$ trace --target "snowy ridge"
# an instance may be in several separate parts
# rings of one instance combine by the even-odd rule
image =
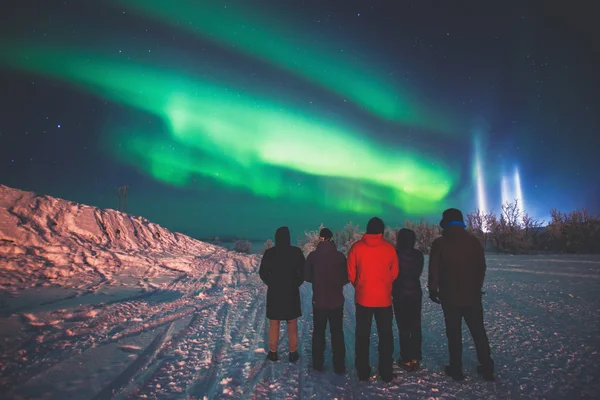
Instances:
[[[257,256],[240,254],[172,232],[141,217],[135,217],[115,210],[101,209],[47,196],[42,196],[0,185],[0,288],[53,284],[61,286],[81,287],[87,285],[122,283],[132,284],[131,279],[138,278],[140,287],[156,285],[147,283],[150,278],[176,273],[185,273],[199,278],[206,277],[207,286],[237,285],[245,279],[247,274],[255,272],[258,264]]]

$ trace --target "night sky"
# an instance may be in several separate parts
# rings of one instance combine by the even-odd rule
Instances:
[[[526,211],[543,220],[552,208],[568,211],[582,207],[600,213],[600,169],[597,159],[600,148],[600,48],[592,10],[556,2],[345,1],[190,1],[142,0],[120,1],[4,1],[0,21],[0,184],[101,207],[117,208],[117,186],[128,185],[128,212],[145,217],[168,228],[197,237],[228,234],[261,239],[269,237],[278,226],[289,225],[294,237],[323,223],[337,229],[351,220],[363,227],[371,216],[380,215],[388,225],[399,226],[405,219],[438,221],[443,208],[498,210],[503,199],[520,199]]]

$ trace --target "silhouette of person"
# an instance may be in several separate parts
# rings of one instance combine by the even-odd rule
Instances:
[[[305,280],[313,285],[313,324],[312,349],[313,369],[323,371],[325,344],[325,333],[328,321],[330,328],[334,370],[337,374],[345,374],[345,344],[343,328],[343,321],[344,301],[343,288],[348,282],[346,263],[346,258],[343,253],[339,252],[333,240],[333,234],[329,228],[322,228],[319,234],[319,242],[316,249],[308,255],[304,268]]]
[[[398,276],[394,282],[392,291],[394,312],[399,334],[400,358],[397,364],[402,368],[411,371],[419,369],[422,356],[422,335],[421,326],[422,292],[420,280],[424,265],[424,258],[422,252],[415,249],[416,235],[413,230],[404,228],[397,231],[396,244],[396,251],[401,268]]]
[[[360,240],[353,244],[349,252],[347,264],[349,280],[355,288],[356,316],[356,335],[355,344],[356,368],[359,380],[364,381],[368,380],[371,373],[369,361],[370,334],[373,316],[375,318],[379,339],[378,355],[379,361],[379,375],[384,382],[390,382],[393,378],[393,339],[392,322],[393,318],[392,301],[392,284],[399,272],[398,260],[394,246],[383,238],[384,224],[381,219],[375,217],[368,221],[366,234]]]
[[[275,234],[275,246],[265,251],[259,270],[260,277],[267,286],[267,317],[270,321],[269,332],[269,351],[267,358],[273,361],[278,361],[278,352],[280,322],[286,320],[289,344],[289,360],[294,363],[300,357],[297,351],[298,341],[298,332],[297,319],[302,315],[299,288],[304,281],[303,276],[303,270],[305,259],[301,249],[291,245],[290,232],[288,227],[279,227]]]
[[[450,362],[445,368],[446,374],[458,381],[464,380],[462,368],[462,319],[464,319],[474,341],[479,365],[477,369],[483,376],[485,380],[494,380],[494,363],[491,357],[491,351],[484,325],[482,299],[482,290],[486,269],[486,263],[484,250],[478,239],[473,235],[466,231],[462,212],[454,207],[444,211],[440,225],[443,229],[442,236],[433,242],[429,262],[429,271],[428,284],[431,300],[437,303],[441,303],[444,315]]]

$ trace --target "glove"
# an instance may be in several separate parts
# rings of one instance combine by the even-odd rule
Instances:
[[[437,291],[433,291],[431,292],[429,297],[434,303],[441,304],[441,301],[439,297],[439,293]]]

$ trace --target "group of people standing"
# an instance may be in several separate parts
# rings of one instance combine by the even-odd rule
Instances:
[[[267,317],[270,321],[268,360],[278,361],[279,330],[281,321],[287,321],[290,363],[299,360],[297,319],[302,315],[299,288],[305,281],[312,284],[313,300],[312,367],[318,371],[324,370],[325,332],[329,322],[334,371],[338,374],[345,374],[344,301],[343,287],[349,283],[354,287],[356,314],[355,343],[355,366],[359,380],[366,381],[372,375],[369,357],[372,320],[375,319],[379,339],[378,354],[378,373],[385,383],[393,380],[393,362],[394,342],[392,326],[394,317],[398,328],[400,349],[399,366],[408,371],[419,370],[422,357],[422,337],[421,322],[422,292],[420,280],[424,265],[424,255],[415,248],[416,233],[409,229],[400,229],[397,233],[395,247],[383,237],[385,227],[381,218],[373,217],[367,224],[366,234],[352,246],[346,258],[333,241],[333,233],[327,227],[320,230],[318,247],[305,258],[300,248],[291,245],[290,232],[287,227],[278,228],[275,235],[275,246],[267,250],[263,256],[259,271],[260,277],[267,286]],[[477,371],[487,380],[494,380],[494,364],[483,322],[482,289],[486,267],[484,250],[478,239],[466,231],[462,213],[457,209],[447,209],[439,225],[443,228],[442,236],[433,242],[429,259],[428,287],[430,300],[441,305],[444,315],[450,362],[445,368],[446,374],[458,381],[465,380],[462,368],[462,320],[464,319],[474,340],[479,364]]]

